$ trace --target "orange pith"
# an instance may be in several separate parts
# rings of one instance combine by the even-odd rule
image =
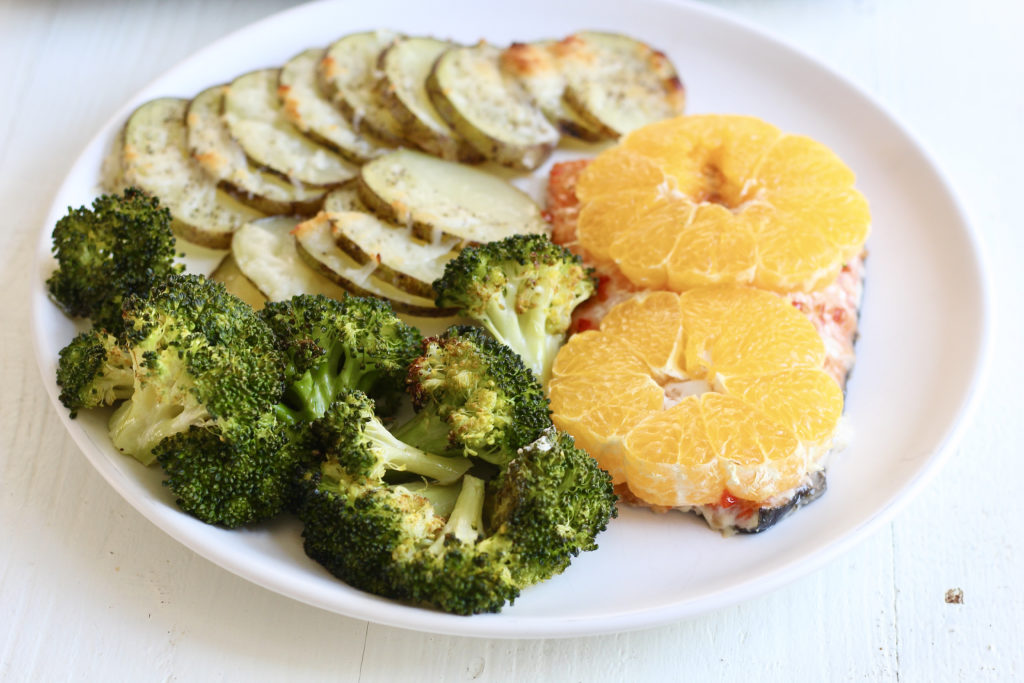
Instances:
[[[747,287],[721,286],[692,289],[682,294],[662,291],[642,293],[612,308],[598,330],[574,335],[558,354],[549,387],[554,423],[572,434],[611,473],[615,483],[628,483],[630,490],[646,503],[670,507],[715,504],[724,493],[761,504],[798,486],[809,472],[818,468],[833,439],[842,410],[842,393],[836,381],[823,369],[825,346],[811,323],[786,300],[772,293]]]
[[[636,130],[587,166],[575,187],[581,204],[577,230],[581,246],[598,262],[613,263],[638,287],[679,291],[710,284],[746,284],[782,292],[819,289],[833,281],[842,265],[861,251],[869,230],[870,217],[865,198],[854,188],[854,173],[827,147],[807,137],[782,133],[778,128],[752,117],[724,115],[694,115],[674,118]]]

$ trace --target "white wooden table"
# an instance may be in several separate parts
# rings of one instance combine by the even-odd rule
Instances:
[[[950,176],[987,243],[998,300],[993,371],[976,415],[952,459],[928,489],[883,530],[819,571],[769,595],[697,619],[645,631],[591,638],[511,641],[432,636],[343,618],[278,596],[225,572],[175,542],[139,515],[101,479],[65,433],[41,386],[30,343],[28,297],[35,246],[51,198],[80,148],[125,99],[165,69],[222,34],[291,4],[283,0],[160,3],[154,0],[127,3],[0,0],[0,61],[4,72],[0,103],[0,287],[4,300],[0,333],[0,671],[1,680],[552,680],[881,680],[924,681],[1024,680],[1024,478],[1021,357],[1024,235],[1020,218],[1024,124],[1024,8],[1012,1],[886,0],[725,0],[716,3],[826,62],[874,94],[915,131]],[[963,604],[947,604],[946,591],[961,588]]]

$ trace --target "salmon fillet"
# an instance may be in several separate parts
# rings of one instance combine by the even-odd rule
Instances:
[[[555,164],[549,174],[546,211],[552,227],[552,240],[581,256],[586,264],[594,268],[599,282],[596,295],[576,308],[573,317],[572,332],[599,328],[602,319],[610,309],[639,291],[613,264],[601,263],[592,258],[578,242],[576,228],[580,205],[575,191],[577,180],[590,161],[578,160]],[[796,292],[783,295],[809,318],[823,339],[826,350],[825,368],[844,389],[855,360],[854,344],[856,340],[863,287],[866,254],[862,253],[859,257],[844,265],[836,280],[826,288],[816,292]],[[615,487],[621,500],[627,504],[645,506],[662,512],[677,509],[698,514],[714,529],[727,533],[756,533],[768,528],[798,508],[818,498],[827,489],[823,472],[808,474],[803,484],[781,500],[775,501],[768,507],[724,495],[719,504],[678,508],[652,506],[634,496],[625,483]]]

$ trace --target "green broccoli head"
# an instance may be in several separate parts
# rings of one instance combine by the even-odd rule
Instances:
[[[525,583],[536,583],[562,572],[579,552],[597,549],[595,538],[617,514],[611,478],[590,455],[576,447],[570,435],[550,427],[536,440],[520,449],[516,457],[490,484],[490,524],[497,534],[506,538],[520,560],[515,564],[518,579]]]
[[[615,514],[615,498],[609,477],[590,456],[575,447],[571,438],[552,427],[519,451],[516,458],[489,483],[468,472],[456,483],[387,484],[383,477],[369,477],[332,456],[304,478],[307,491],[300,514],[307,553],[341,579],[358,588],[381,595],[458,614],[494,612],[516,599],[522,590],[565,570],[575,555],[597,547],[595,539]]]
[[[372,401],[359,391],[344,390],[323,416],[312,424],[314,443],[324,460],[302,478],[305,491],[298,512],[304,524],[305,551],[335,575],[358,588],[389,597],[435,606],[450,612],[467,613],[497,609],[510,598],[511,576],[506,567],[470,559],[479,555],[474,548],[482,528],[483,482],[466,474],[471,464],[466,458],[431,455],[396,440],[376,418]]]
[[[269,303],[261,312],[262,317],[274,332],[287,358],[286,379],[288,389],[278,414],[287,422],[310,421],[322,416],[342,388],[357,389],[381,398],[400,394],[407,367],[418,352],[421,337],[418,331],[397,317],[388,303],[376,298],[348,297],[340,301],[317,295],[299,295],[289,300]]]
[[[145,296],[153,286],[167,276],[182,271],[182,266],[174,264],[175,239],[171,229],[171,214],[154,198],[131,186],[121,195],[103,195],[94,200],[91,208],[70,209],[53,230],[53,251],[59,267],[46,282],[51,296],[68,315],[91,318],[95,326],[117,334],[123,329],[122,306],[127,296]]]
[[[596,283],[592,270],[585,267],[580,258],[542,235],[515,235],[502,240],[464,249],[458,256],[447,264],[443,276],[433,283],[438,306],[458,308],[460,314],[480,321],[495,338],[518,353],[542,383],[547,381],[555,357],[571,324],[572,311],[595,292]]]
[[[166,475],[164,483],[174,495],[180,508],[204,522],[233,528],[269,519],[278,514],[290,500],[293,480],[297,475],[297,464],[282,432],[273,428],[272,414],[268,414],[263,423],[255,425],[251,433],[227,438],[216,428],[191,427],[161,440],[152,451]]]
[[[348,473],[335,461],[326,461],[318,471],[308,473],[305,481],[309,491],[299,515],[304,523],[303,538],[307,554],[349,585],[375,594],[459,614],[497,611],[520,594],[508,565],[511,556],[480,541],[484,488],[482,481],[467,474],[460,484],[448,485],[460,491],[448,519],[438,513],[430,499],[414,489],[401,485],[390,486]]]
[[[551,425],[548,401],[541,386],[516,353],[475,327],[454,326],[440,336],[424,340],[422,353],[410,366],[407,383],[417,414],[410,421],[396,429],[395,434],[404,441],[433,452],[457,451],[500,465],[508,462],[519,448],[533,441],[543,429]]]
[[[78,410],[111,405],[133,395],[135,376],[131,354],[118,345],[114,336],[100,329],[94,328],[77,336],[60,351],[56,376],[57,383],[61,388],[59,398],[74,419]]]
[[[152,448],[166,437],[193,427],[214,427],[228,440],[247,433],[275,407],[283,392],[282,370],[284,363],[272,331],[248,305],[228,293],[221,284],[196,275],[172,275],[145,297],[131,296],[125,303],[124,346],[135,359],[135,391],[113,414],[109,427],[114,446],[148,464],[153,461]]]

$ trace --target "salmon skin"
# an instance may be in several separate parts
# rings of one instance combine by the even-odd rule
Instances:
[[[613,264],[597,262],[578,242],[576,228],[580,208],[575,189],[577,181],[588,164],[589,160],[577,160],[554,164],[549,175],[547,191],[546,215],[552,226],[551,240],[581,256],[586,264],[594,268],[599,280],[597,294],[574,310],[571,332],[599,329],[601,320],[610,309],[640,291]],[[825,368],[844,389],[855,362],[854,344],[856,340],[863,289],[866,253],[862,253],[844,266],[834,282],[824,289],[813,292],[791,292],[783,295],[809,318],[823,339],[826,350]],[[767,505],[729,499],[718,504],[672,508],[651,505],[634,496],[626,484],[616,485],[616,492],[624,503],[663,512],[678,510],[700,515],[710,527],[723,533],[758,533],[771,527],[800,508],[818,499],[828,489],[824,472],[812,472],[807,475],[803,484],[792,491],[786,499]]]

